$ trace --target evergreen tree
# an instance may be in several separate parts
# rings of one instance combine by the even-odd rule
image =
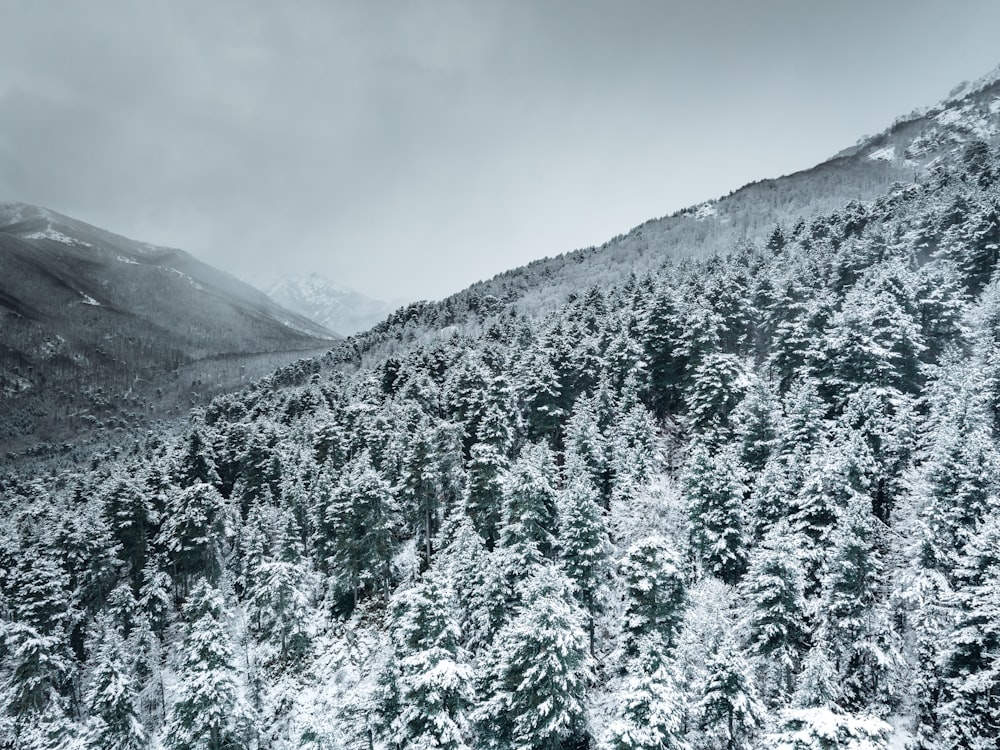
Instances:
[[[387,598],[390,581],[390,561],[393,548],[391,529],[391,498],[387,483],[372,466],[370,457],[366,452],[349,461],[338,485],[326,507],[323,533],[329,541],[331,554],[325,565],[335,572],[340,586],[356,606],[362,592],[369,590],[380,591]]]
[[[583,468],[568,464],[566,485],[559,495],[559,517],[561,556],[565,570],[574,585],[573,592],[585,614],[590,645],[593,654],[596,616],[602,611],[603,591],[608,570],[611,547],[597,493]]]
[[[765,719],[765,709],[757,697],[753,681],[750,676],[748,666],[737,645],[731,638],[726,638],[706,665],[707,676],[699,705],[702,718],[702,728],[711,747],[725,748],[729,750],[749,749],[754,747],[754,740]]]
[[[460,646],[460,634],[455,617],[455,608],[451,589],[434,574],[428,574],[420,584],[398,594],[394,603],[394,632],[399,672],[396,689],[398,693],[400,708],[392,723],[393,735],[391,744],[398,747],[455,750],[467,749],[470,729],[468,716],[473,700],[473,673]]]
[[[103,499],[103,513],[120,548],[120,556],[128,564],[133,583],[137,590],[141,580],[141,572],[145,565],[148,552],[148,543],[155,529],[153,512],[142,490],[133,481],[119,476]]]
[[[691,432],[705,440],[720,443],[727,441],[732,437],[731,413],[743,397],[746,385],[746,378],[742,364],[737,356],[719,352],[709,352],[693,368],[690,385],[685,389],[684,398],[687,424]]]
[[[687,746],[683,738],[681,722],[681,697],[669,666],[662,654],[662,645],[655,636],[644,642],[635,661],[615,696],[616,701],[614,712],[599,745],[602,750],[681,750]]]
[[[884,601],[884,567],[880,550],[884,548],[881,523],[872,515],[869,500],[861,495],[855,495],[844,510],[834,536],[820,602],[820,625],[842,679],[844,708],[857,711],[876,704],[889,705],[895,693],[895,671],[900,661],[896,634],[890,623]]]
[[[969,552],[963,560],[963,589],[958,592],[958,617],[953,631],[947,634],[945,652],[943,656],[946,699],[940,709],[942,733],[947,746],[967,750],[990,747],[1000,735],[1000,592],[996,584],[1000,568],[1000,525],[994,511],[980,527],[968,546]]]
[[[225,605],[221,594],[205,580],[194,585],[184,609],[186,624],[184,638],[180,648],[182,661],[178,676],[177,699],[171,709],[164,737],[165,747],[169,750],[237,750],[248,746],[243,728],[245,713],[234,664],[235,657],[226,625]]]
[[[722,455],[711,453],[709,448],[697,442],[690,453],[681,478],[682,490],[688,507],[690,540],[693,552],[708,571],[730,586],[740,580],[746,568],[747,556],[741,491],[731,470]]]
[[[529,566],[554,557],[557,545],[557,492],[555,487],[556,473],[553,454],[545,444],[526,444],[504,480],[505,513],[501,540],[504,547],[522,561],[523,566]],[[525,567],[522,567],[521,575],[526,573]]]
[[[668,652],[675,645],[683,614],[686,597],[684,580],[678,555],[666,539],[660,536],[649,536],[637,542],[627,552],[621,564],[621,575],[626,591],[624,629],[627,635],[627,651],[633,655],[638,653],[639,645],[645,639],[652,637],[658,638]]]
[[[482,682],[483,700],[478,711],[480,730],[479,746],[521,750],[556,750],[572,747],[586,735],[585,716],[586,685],[590,677],[590,664],[582,614],[572,599],[569,583],[558,569],[550,565],[542,565],[525,585],[522,610],[497,635],[486,666]]]
[[[184,442],[183,451],[177,458],[173,473],[174,483],[183,488],[190,487],[197,483],[218,487],[221,481],[216,469],[210,446],[206,441],[200,429],[195,428],[188,433]]]
[[[147,736],[138,714],[136,692],[123,640],[108,620],[98,622],[98,642],[91,682],[85,699],[91,718],[84,746],[98,750],[139,750],[148,746]]]
[[[486,443],[475,443],[471,449],[467,475],[467,511],[474,522],[477,530],[483,537],[491,549],[497,542],[502,521],[503,505],[503,476],[508,466],[508,460],[493,446]]]
[[[171,574],[176,592],[183,597],[188,591],[195,578],[205,577],[211,581],[217,581],[223,570],[223,557],[232,526],[232,520],[227,503],[212,485],[196,481],[182,489],[175,490],[168,501],[168,508],[161,531],[159,543],[166,551]]]
[[[261,640],[269,640],[276,648],[279,661],[285,663],[299,660],[309,648],[310,639],[305,628],[309,610],[308,583],[298,525],[293,514],[286,508],[278,516],[281,525],[274,555],[261,560],[251,579],[247,594],[248,608]]]
[[[802,553],[788,524],[779,524],[772,529],[751,558],[749,569],[742,585],[742,592],[747,604],[748,643],[751,653],[758,657],[761,670],[769,679],[763,680],[768,692],[777,697],[789,696],[793,687],[793,680],[807,639],[802,574],[799,562]]]

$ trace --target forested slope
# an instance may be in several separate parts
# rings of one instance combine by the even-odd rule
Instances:
[[[969,748],[991,747],[1000,732],[998,457],[1000,418],[1000,291],[995,271],[1000,240],[1000,167],[995,151],[980,141],[965,147],[958,162],[870,203],[853,202],[825,216],[775,228],[767,243],[744,242],[716,259],[681,260],[613,286],[581,288],[543,318],[496,306],[432,332],[408,324],[405,311],[375,332],[342,343],[325,357],[286,367],[248,390],[214,400],[179,440],[154,434],[88,462],[3,478],[0,523],[0,746],[9,746],[280,748],[786,748],[857,747]]]
[[[0,204],[0,455],[10,460],[13,452],[51,452],[101,432],[140,427],[157,418],[182,416],[194,405],[203,405],[220,392],[229,392],[301,356],[326,350],[336,336],[316,324],[278,306],[261,292],[179,250],[133,241],[47,210],[21,204]]]

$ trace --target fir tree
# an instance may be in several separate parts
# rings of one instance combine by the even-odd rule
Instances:
[[[597,493],[586,471],[575,465],[567,465],[567,472],[571,474],[559,496],[559,517],[561,556],[566,572],[574,584],[573,593],[585,613],[589,640],[592,654],[594,649],[595,623],[597,615],[601,612],[605,576],[608,571],[611,547]]]
[[[711,746],[733,750],[749,749],[754,747],[754,740],[765,719],[765,709],[758,699],[749,668],[738,647],[732,639],[725,639],[706,665],[707,675],[699,705],[702,718],[702,727]]]
[[[666,650],[672,649],[675,644],[683,615],[686,598],[685,585],[678,555],[666,539],[660,536],[651,536],[638,541],[627,552],[621,564],[621,574],[626,590],[624,629],[627,635],[627,650],[633,655],[638,653],[639,643],[650,637],[659,638]]]
[[[713,455],[705,445],[698,443],[692,449],[681,478],[682,488],[688,506],[690,538],[693,552],[709,572],[728,584],[736,584],[746,569],[746,548],[742,494],[730,469],[721,455]]]
[[[525,583],[522,610],[497,634],[482,680],[483,700],[478,712],[481,746],[520,750],[555,750],[573,746],[585,733],[585,693],[590,671],[586,634],[582,614],[571,598],[569,583],[558,569],[545,564]]]
[[[779,524],[771,530],[751,559],[749,569],[742,585],[742,592],[747,604],[748,641],[751,653],[758,657],[762,670],[770,679],[765,680],[768,690],[777,696],[786,696],[791,693],[802,650],[806,646],[805,604],[801,569],[798,562],[802,553],[788,524]]]
[[[98,622],[98,642],[91,681],[85,699],[91,718],[85,741],[86,747],[96,750],[139,750],[148,746],[147,736],[138,714],[136,690],[125,648],[125,644],[109,621]]]
[[[242,725],[245,715],[234,665],[235,658],[225,620],[225,605],[221,594],[208,583],[202,580],[193,587],[183,612],[187,621],[183,642],[180,648],[182,662],[178,677],[179,688],[176,701],[172,707],[164,736],[165,746],[169,750],[238,750],[247,746]]]
[[[399,673],[396,687],[400,708],[392,723],[392,745],[397,747],[457,750],[467,749],[470,729],[468,716],[473,700],[473,673],[460,646],[460,634],[455,617],[453,594],[448,586],[434,574],[428,574],[420,584],[397,595],[393,617]]]
[[[669,665],[662,652],[662,644],[656,636],[644,640],[639,653],[615,695],[615,707],[612,717],[599,744],[600,750],[681,750],[688,747],[683,738],[681,722],[681,703],[682,699]]]
[[[542,559],[554,557],[557,545],[557,532],[558,516],[557,512],[556,471],[552,453],[545,444],[530,444],[525,446],[504,480],[504,495],[505,501],[504,524],[501,536],[502,545],[521,560],[524,566],[541,563]]]

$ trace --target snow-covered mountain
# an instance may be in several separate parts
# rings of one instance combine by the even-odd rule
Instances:
[[[20,438],[57,441],[67,437],[68,422],[91,431],[96,424],[119,426],[202,402],[220,391],[231,389],[300,356],[327,349],[336,336],[318,324],[281,307],[258,290],[180,250],[134,241],[40,207],[12,203],[0,204],[0,446],[8,447]]]
[[[389,303],[375,299],[337,284],[316,272],[305,275],[287,276],[268,286],[266,292],[277,304],[300,314],[341,335],[346,336],[368,329],[385,318],[393,309]]]

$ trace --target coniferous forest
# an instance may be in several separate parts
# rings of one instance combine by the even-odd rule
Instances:
[[[996,748],[1000,734],[1000,357],[1000,158],[982,142],[968,145],[962,158],[868,202],[774,228],[765,241],[737,243],[727,254],[700,260],[668,260],[658,271],[576,291],[543,315],[506,300],[414,305],[317,359],[299,361],[235,394],[220,396],[178,429],[149,431],[76,462],[59,459],[11,465],[0,481],[0,748],[191,749],[325,748],[569,750],[904,748],[935,750]]]

